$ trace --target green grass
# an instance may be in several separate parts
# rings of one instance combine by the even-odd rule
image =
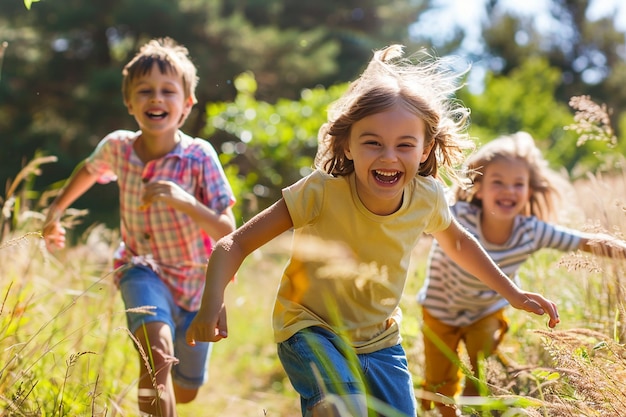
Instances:
[[[46,253],[39,235],[26,233],[36,229],[37,217],[4,235],[0,252],[0,416],[136,416],[137,353],[125,329],[124,307],[109,273],[111,255],[118,237],[116,232],[95,226],[79,238],[80,244],[53,255]],[[487,361],[485,382],[492,394],[477,405],[462,399],[468,414],[483,415],[485,409],[507,409],[510,415],[566,416],[618,416],[626,407],[626,353],[624,349],[624,261],[611,261],[578,254],[567,255],[544,250],[525,264],[521,273],[524,288],[542,293],[558,303],[562,322],[555,331],[547,329],[546,318],[510,310],[511,328],[501,348],[507,364],[491,359]],[[246,260],[235,281],[227,290],[229,337],[215,345],[210,367],[210,380],[193,403],[179,406],[180,416],[299,416],[299,401],[278,361],[270,327],[273,300],[289,248],[289,239],[286,235],[260,249]],[[626,188],[623,177],[595,178],[575,185],[582,211],[571,217],[571,226],[596,230],[603,228],[618,236],[623,236]],[[402,304],[404,312],[403,339],[417,387],[422,377],[421,316],[414,298],[423,281],[429,241],[426,236],[415,250],[411,272]]]

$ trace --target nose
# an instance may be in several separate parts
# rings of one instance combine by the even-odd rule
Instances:
[[[396,152],[394,147],[383,147],[381,150],[380,160],[383,162],[392,162],[397,160],[397,157]]]
[[[152,102],[158,102],[162,101],[163,98],[160,92],[156,91],[151,95],[150,100]]]

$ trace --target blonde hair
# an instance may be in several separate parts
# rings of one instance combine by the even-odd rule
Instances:
[[[179,44],[169,37],[154,39],[143,45],[131,61],[127,63],[123,69],[122,93],[125,101],[129,101],[130,87],[134,80],[150,72],[155,63],[158,67],[162,74],[170,72],[181,76],[185,95],[185,98],[191,97],[195,105],[197,101],[195,90],[198,82],[197,71],[189,56],[187,48]]]
[[[473,149],[474,144],[466,133],[467,124],[469,119],[469,110],[451,98],[454,92],[460,88],[457,81],[462,74],[454,73],[446,66],[443,60],[438,60],[423,52],[421,58],[416,54],[408,58],[403,58],[403,45],[393,45],[373,53],[374,57],[360,77],[350,85],[346,93],[329,107],[328,121],[319,130],[318,138],[319,146],[315,161],[316,167],[336,176],[348,175],[354,171],[353,162],[345,157],[344,153],[352,125],[356,122],[370,115],[380,113],[400,104],[424,121],[425,131],[425,149],[434,141],[433,147],[426,161],[420,165],[418,175],[437,177],[438,171],[441,167],[450,179],[460,179],[454,168],[463,162],[466,150]]]
[[[556,215],[561,197],[559,189],[563,189],[566,184],[565,179],[554,171],[550,169],[540,150],[535,144],[533,137],[526,132],[517,132],[517,133],[498,137],[479,148],[476,152],[467,159],[466,166],[468,178],[472,185],[480,183],[487,167],[493,161],[510,161],[514,160],[523,162],[527,166],[529,174],[530,197],[527,205],[524,210],[524,215],[533,215],[544,221],[552,220]],[[475,187],[457,187],[455,193],[456,201],[465,201],[482,208],[482,201],[475,196]]]

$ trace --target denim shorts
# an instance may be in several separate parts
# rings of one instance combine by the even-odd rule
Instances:
[[[368,408],[381,408],[371,404],[371,396],[394,410],[388,415],[414,417],[417,412],[412,377],[409,371],[405,352],[400,344],[367,354],[357,354],[347,341],[329,330],[319,327],[311,327],[299,331],[287,340],[278,344],[278,356],[294,388],[300,394],[302,415],[306,416],[310,415],[310,410],[323,399],[325,394],[345,395],[362,394],[368,396]],[[384,411],[376,415],[387,415]]]
[[[208,365],[212,347],[212,343],[199,342],[194,346],[189,346],[186,342],[186,332],[196,314],[180,307],[175,303],[170,290],[152,269],[143,265],[134,265],[124,272],[119,284],[121,295],[127,310],[139,307],[152,306],[157,308],[149,310],[149,314],[138,312],[127,312],[126,316],[129,330],[134,334],[144,324],[152,322],[161,322],[167,324],[172,332],[174,355],[180,362],[172,367],[172,377],[178,386],[189,389],[199,388],[208,378]]]

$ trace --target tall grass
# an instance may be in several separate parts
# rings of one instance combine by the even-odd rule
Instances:
[[[137,352],[125,327],[124,306],[112,282],[110,258],[119,238],[117,232],[95,225],[78,238],[79,244],[52,255],[45,250],[40,234],[44,196],[33,198],[15,182],[10,185],[3,201],[0,241],[0,416],[136,416],[136,389],[139,366]],[[545,318],[514,310],[509,311],[511,326],[498,355],[485,361],[481,379],[487,396],[455,399],[467,415],[485,416],[497,411],[503,416],[621,416],[626,408],[626,369],[624,289],[625,260],[613,260],[576,253],[567,255],[546,250],[535,255],[520,270],[523,288],[544,294],[558,303],[562,323],[554,331],[547,328]],[[227,416],[299,416],[299,401],[277,359],[271,328],[271,311],[276,290],[290,247],[290,235],[284,234],[247,258],[226,294],[229,322],[229,338],[215,345],[209,369],[210,379],[193,403],[178,406],[180,416],[222,417]],[[607,232],[623,239],[626,228],[626,169],[610,174],[590,175],[574,184],[573,206],[579,207],[566,225],[585,230]],[[409,280],[401,304],[404,311],[402,334],[418,396],[423,363],[421,312],[414,298],[424,279],[429,240],[426,236],[414,250]],[[50,160],[38,160],[28,166],[29,172],[15,178],[23,181],[38,173],[38,164]],[[63,220],[75,223],[80,211]]]
[[[25,232],[27,224],[7,235],[0,248],[0,407],[3,416],[136,416],[137,353],[125,329],[124,307],[112,281],[109,262],[118,234],[99,225],[90,229],[78,240],[82,243],[53,255],[47,253],[38,234]],[[545,318],[510,310],[511,328],[501,350],[502,356],[486,361],[484,382],[491,393],[478,404],[462,397],[459,401],[469,415],[482,415],[488,410],[500,410],[507,415],[569,416],[618,416],[626,403],[623,294],[624,261],[604,259],[588,255],[543,251],[531,259],[521,270],[524,288],[543,293],[558,303],[562,321],[556,330],[548,330]],[[228,289],[229,338],[215,345],[210,368],[210,380],[194,403],[179,406],[180,416],[291,416],[299,414],[299,402],[276,356],[271,330],[271,311],[275,292],[289,248],[288,234],[258,250],[245,261],[235,281]],[[595,175],[574,184],[582,208],[570,226],[590,230],[605,230],[618,237],[623,235],[626,183],[624,175]],[[402,304],[404,310],[403,335],[411,369],[419,386],[422,373],[421,317],[414,296],[423,281],[429,242],[425,237],[414,252],[410,277]]]

